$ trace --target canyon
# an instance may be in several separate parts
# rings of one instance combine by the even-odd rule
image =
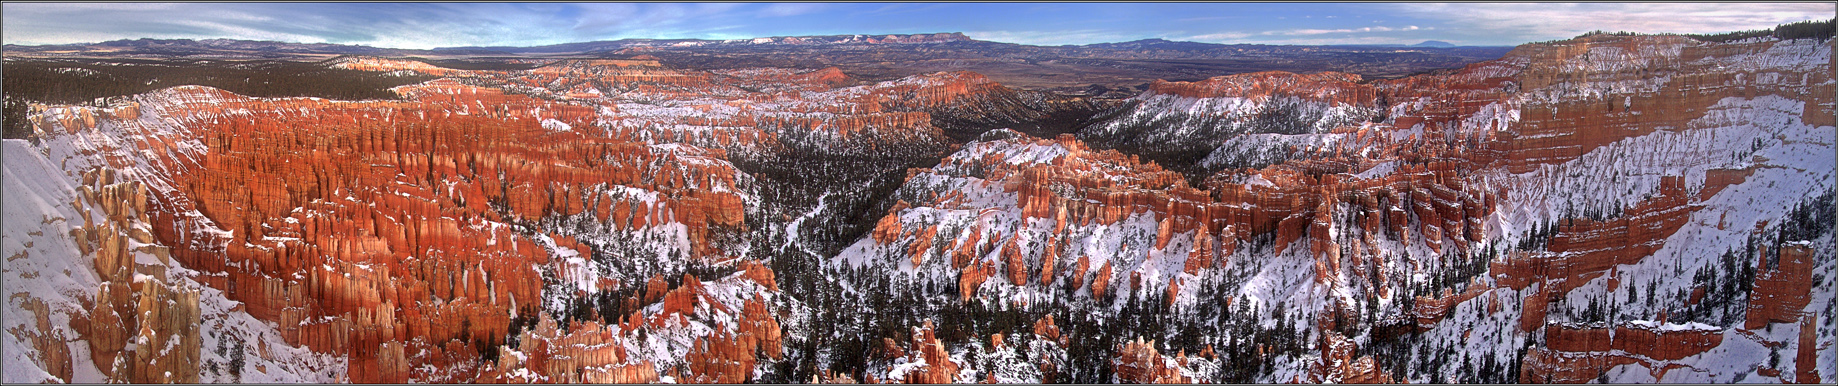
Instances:
[[[767,46],[974,50],[962,35],[784,37],[750,42],[664,42],[708,51],[625,44],[603,58],[523,57],[475,67],[373,51],[310,62],[328,70],[401,78],[384,99],[249,95],[188,84],[77,103],[33,102],[22,122],[29,135],[5,140],[5,382],[673,383],[1260,383],[1833,382],[1838,376],[1834,189],[1838,189],[1838,64],[1830,37],[1703,40],[1687,36],[1597,34],[1519,46],[1494,58],[1435,62],[1457,68],[1408,75],[1330,71],[1227,71],[1199,79],[1146,81],[1141,88],[1074,93],[1009,72],[872,70],[857,62],[775,64]],[[1149,60],[1103,47],[1058,48],[1067,58]]]

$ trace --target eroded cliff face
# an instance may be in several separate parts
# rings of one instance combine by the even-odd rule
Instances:
[[[985,128],[1050,122],[1110,105],[1015,91],[970,72],[945,72],[869,84],[832,69],[687,70],[650,60],[560,60],[516,71],[453,70],[414,61],[353,57],[331,63],[342,68],[446,76],[395,90],[403,100],[254,99],[204,87],[172,87],[97,107],[49,107],[31,118],[41,142],[7,141],[8,363],[35,364],[34,379],[71,381],[634,382],[742,383],[805,374],[820,382],[1339,382],[1828,381],[1834,378],[1833,268],[1834,70],[1831,41],[1755,39],[1718,44],[1676,36],[1596,36],[1523,46],[1504,58],[1449,71],[1381,81],[1343,74],[1250,73],[1193,82],[1159,82],[1070,135]],[[785,177],[750,174],[789,160],[891,156],[942,160],[910,170],[889,198],[824,188],[791,204]],[[830,250],[812,238],[845,220],[870,228]]]
[[[1265,149],[1252,145],[1220,145],[1248,135],[1326,133],[1343,126],[1358,126],[1361,122],[1380,119],[1387,104],[1380,90],[1357,75],[1337,73],[1299,74],[1277,71],[1269,71],[1217,77],[1197,82],[1153,82],[1147,91],[1101,116],[1102,120],[1078,131],[1079,138],[1105,148],[1114,148],[1149,157],[1184,172],[1204,176],[1228,167],[1258,167],[1282,161],[1275,153],[1288,149]],[[1230,155],[1214,154],[1216,149],[1233,151]],[[1185,170],[1198,162],[1200,170]]]
[[[148,184],[84,156],[64,160],[62,170],[45,158],[45,150],[16,139],[6,142],[7,188],[7,324],[8,381],[89,382],[331,382],[343,371],[338,358],[287,346],[273,328],[243,311],[242,305],[225,300],[222,291],[200,283],[200,272],[176,264],[171,249],[153,238]],[[51,154],[64,155],[67,148]]]
[[[1831,278],[1793,275],[1833,264],[1830,212],[1834,142],[1831,41],[1754,39],[1718,45],[1679,37],[1599,35],[1522,47],[1502,59],[1447,72],[1374,82],[1337,74],[1255,73],[1187,83],[1162,82],[1075,137],[1039,139],[1013,133],[985,135],[931,169],[915,171],[873,233],[835,258],[836,264],[889,272],[903,288],[935,288],[926,281],[949,276],[957,302],[997,302],[1024,313],[1046,312],[1113,320],[1156,307],[1188,320],[1288,307],[1319,340],[1276,355],[1293,360],[1254,380],[1469,381],[1700,381],[1825,379],[1833,368],[1803,369],[1795,358],[1830,354],[1830,340],[1799,347],[1804,328],[1828,332]],[[1178,175],[1121,153],[1092,151],[1081,139],[1127,150],[1188,140],[1209,149],[1203,186],[1190,186]],[[1136,378],[1160,379],[1141,346],[1110,342]],[[1186,339],[1178,348],[1234,343],[1248,337],[1237,333],[1214,339]],[[1350,348],[1366,345],[1389,355],[1354,357]],[[1277,109],[1296,112],[1265,123]]]
[[[24,306],[46,324],[28,333],[49,375],[71,381],[69,352],[52,346],[55,339],[85,339],[105,378],[128,381],[197,381],[201,370],[197,290],[176,290],[163,283],[168,266],[237,313],[278,326],[260,336],[344,360],[328,379],[360,382],[658,380],[741,383],[784,355],[779,317],[787,312],[771,268],[743,258],[749,208],[759,206],[750,177],[727,161],[729,150],[769,154],[786,151],[785,133],[805,147],[850,143],[848,138],[867,134],[866,147],[943,141],[924,110],[1001,87],[968,73],[854,87],[841,72],[767,69],[721,73],[665,70],[652,61],[571,61],[515,72],[446,70],[406,61],[354,57],[335,65],[367,70],[432,72],[453,77],[396,89],[407,100],[350,102],[303,98],[249,98],[205,87],[177,87],[143,95],[103,108],[55,108],[33,119],[48,156],[83,182],[74,210],[101,212],[113,221],[85,223],[68,234],[76,251],[93,260],[100,293],[77,298],[83,306],[68,323],[53,323],[43,306]],[[683,273],[691,267],[725,276],[707,284]],[[573,360],[509,360],[503,355],[577,358]],[[601,351],[609,344],[629,345],[635,353]],[[526,350],[505,338],[538,343]]]

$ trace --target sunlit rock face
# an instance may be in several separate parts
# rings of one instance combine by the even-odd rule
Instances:
[[[748,205],[758,205],[748,176],[726,161],[728,151],[784,152],[780,133],[797,129],[795,140],[839,144],[865,134],[867,146],[941,140],[925,112],[892,110],[930,108],[1000,86],[969,73],[847,88],[841,72],[764,69],[723,74],[663,71],[653,63],[576,61],[507,74],[428,68],[418,62],[355,58],[334,65],[381,71],[431,71],[456,77],[396,89],[406,100],[349,102],[306,98],[254,99],[206,87],[178,87],[145,94],[108,108],[56,108],[34,118],[44,143],[29,153],[47,152],[73,173],[82,170],[82,199],[68,204],[114,221],[86,221],[69,234],[83,256],[93,256],[103,291],[80,299],[97,305],[73,316],[79,335],[92,336],[94,363],[126,363],[104,377],[129,381],[197,380],[198,368],[134,368],[196,361],[114,359],[122,355],[176,355],[132,349],[136,334],[150,336],[197,358],[196,330],[166,330],[197,327],[196,294],[160,292],[164,264],[186,268],[173,276],[209,289],[235,311],[275,325],[269,332],[285,344],[347,360],[334,379],[366,382],[508,380],[524,381],[671,380],[737,383],[752,379],[755,362],[782,359],[779,294],[770,268],[740,256]],[[638,353],[613,352],[575,361],[507,361],[502,355],[527,356],[504,345],[508,339],[556,342],[532,353],[570,357],[589,354],[579,329],[556,332],[550,315],[569,307],[565,300],[623,292],[632,297],[613,299],[631,314],[581,324],[605,344],[632,345]],[[569,96],[507,94],[521,83],[592,81],[633,88],[618,100],[581,101],[601,92],[591,85]],[[680,275],[691,265],[720,267],[734,276],[666,282],[657,275]],[[66,351],[39,349],[47,361],[68,363]],[[160,264],[135,266],[137,256],[158,256]],[[60,379],[70,380],[67,367],[50,367]]]
[[[955,302],[1002,301],[1026,314],[1073,308],[1073,320],[1127,317],[1141,300],[1185,318],[1207,315],[1243,299],[1266,311],[1283,303],[1314,320],[1302,327],[1340,338],[1308,343],[1289,357],[1320,358],[1245,379],[1323,381],[1518,381],[1822,379],[1794,364],[1796,355],[1810,359],[1824,346],[1799,347],[1801,329],[1832,330],[1814,303],[1830,303],[1830,277],[1795,276],[1832,263],[1830,211],[1833,148],[1831,42],[1759,39],[1719,44],[1666,36],[1591,36],[1568,41],[1523,46],[1502,59],[1451,71],[1392,80],[1364,80],[1352,75],[1260,73],[1158,84],[1075,136],[1033,138],[1013,133],[987,136],[909,178],[897,197],[903,203],[878,221],[875,233],[835,258],[838,264],[876,268],[923,291],[927,278],[956,277]],[[1197,142],[1212,152],[1198,161],[1208,173],[1201,187],[1125,153],[1092,150],[1087,141],[1128,150]],[[1141,344],[1108,335],[1133,380],[1179,379],[1158,374]],[[1377,344],[1411,351],[1358,359],[1335,349]],[[1417,354],[1449,346],[1467,365]],[[1179,343],[1167,347],[1197,351],[1203,344]]]
[[[1709,44],[1682,36],[1592,36],[1521,46],[1500,60],[1392,80],[1331,73],[1257,72],[1189,82],[1154,82],[1133,99],[1100,103],[1008,88],[976,73],[953,71],[868,83],[834,68],[694,70],[646,59],[550,61],[526,70],[457,70],[407,60],[347,56],[327,66],[444,77],[394,89],[401,99],[360,101],[248,97],[208,87],[172,87],[91,106],[40,106],[30,118],[37,139],[6,141],[7,365],[7,380],[97,382],[1182,382],[1829,382],[1834,379],[1834,161],[1833,42],[1763,38]],[[926,167],[892,170],[884,197],[852,185],[816,186],[809,198],[786,192],[807,176],[754,173],[790,162],[897,157],[926,160]],[[988,129],[1014,123],[1055,121],[1082,110],[1085,124],[1054,131]],[[962,35],[860,36],[861,43],[937,43]],[[842,239],[824,248],[813,236]]]

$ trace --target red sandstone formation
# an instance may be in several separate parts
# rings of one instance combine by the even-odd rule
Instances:
[[[1065,337],[1060,330],[1054,323],[1052,316],[1050,314],[1045,316],[1034,324],[1033,332],[1041,338],[1062,343],[1063,346]]]
[[[1616,366],[1641,363],[1639,359],[1621,355],[1613,355],[1602,353],[1568,353],[1558,352],[1540,347],[1536,347],[1528,351],[1522,366],[1520,382],[1527,383],[1583,383],[1596,380],[1602,373]]]
[[[71,380],[73,374],[71,353],[65,336],[59,331],[53,329],[50,319],[50,309],[42,299],[28,298],[24,303],[24,309],[33,313],[35,321],[32,325],[37,331],[12,331],[15,335],[26,339],[30,347],[37,353],[29,358],[48,374],[63,380]]]
[[[589,322],[574,326],[564,334],[557,323],[543,314],[534,328],[522,332],[519,338],[521,346],[515,351],[501,345],[498,363],[479,375],[481,381],[494,382],[592,382],[629,383],[658,382],[659,375],[651,363],[631,358],[620,339],[596,323]],[[527,369],[539,378],[533,379],[516,379],[510,374],[512,369]]]
[[[1427,328],[1441,321],[1451,311],[1454,306],[1464,303],[1486,293],[1492,289],[1481,285],[1475,285],[1471,283],[1466,290],[1458,294],[1452,294],[1450,290],[1445,289],[1444,293],[1437,297],[1417,297],[1414,302],[1414,307],[1411,312],[1415,317],[1417,325],[1422,328]]]
[[[1798,350],[1793,360],[1796,370],[1793,381],[1799,383],[1817,383],[1821,381],[1819,374],[1818,349],[1818,332],[1816,322],[1819,316],[1809,314],[1802,317],[1798,339]]]
[[[115,168],[96,167],[81,172],[77,201],[70,204],[83,214],[83,226],[70,232],[80,252],[91,259],[100,287],[83,314],[72,315],[71,328],[87,343],[90,357],[105,378],[114,382],[153,383],[199,382],[201,340],[199,293],[166,283],[166,267],[172,254],[164,246],[152,245],[153,236],[141,230],[149,223],[149,192],[141,181],[120,181]],[[70,380],[70,353],[62,339],[52,342],[47,339],[57,336],[36,335],[32,342],[51,371],[66,381]],[[27,297],[26,306],[40,318],[38,331],[49,331],[49,310],[34,298]],[[130,242],[142,244],[131,251],[148,253],[160,260],[155,264],[137,262],[129,250]],[[91,218],[92,209],[100,210],[103,217]]]
[[[1172,308],[1177,301],[1180,290],[1179,283],[1180,283],[1179,279],[1168,281],[1168,286],[1166,290],[1164,307]]]
[[[907,253],[910,257],[912,264],[916,267],[921,265],[930,253],[933,242],[937,236],[937,225],[928,226],[921,232],[914,233],[916,241],[908,249]]]
[[[420,367],[429,356],[402,354],[412,340],[435,348],[452,341],[498,343],[513,312],[535,312],[540,284],[533,267],[554,263],[550,248],[501,226],[501,222],[588,213],[616,230],[638,230],[667,223],[684,223],[692,241],[691,258],[716,260],[726,254],[708,241],[714,232],[738,232],[744,211],[735,184],[737,172],[722,161],[726,152],[687,146],[664,148],[630,140],[635,132],[619,129],[597,134],[581,131],[603,118],[590,107],[546,101],[443,80],[398,89],[410,102],[341,102],[312,99],[252,99],[198,86],[165,90],[150,97],[188,131],[164,133],[134,144],[175,158],[171,143],[190,134],[211,149],[195,159],[154,157],[148,161],[171,172],[167,189],[137,193],[156,198],[126,209],[155,225],[139,241],[176,247],[157,251],[205,274],[197,279],[222,290],[257,318],[277,322],[287,341],[350,358],[355,382],[399,382],[415,377],[403,368]],[[92,342],[126,342],[132,325],[134,290],[124,284],[103,286],[104,301],[93,314]],[[96,242],[104,278],[126,278],[121,233],[96,228],[76,235]],[[755,341],[776,348],[776,320],[758,314],[741,335],[711,337],[716,342]],[[102,117],[84,110],[59,124],[74,131],[97,127],[96,119],[132,119],[140,108]],[[770,290],[777,290],[769,268],[742,263],[741,271]],[[616,185],[660,193],[654,201],[604,193]],[[592,252],[571,237],[551,235],[554,251]],[[790,80],[835,86],[838,73],[830,71]],[[106,347],[90,351],[100,363],[115,363]],[[90,200],[112,206],[136,201],[109,196]],[[607,63],[581,63],[575,70],[591,72]],[[594,288],[617,286],[619,282],[600,278]],[[643,72],[644,66],[616,66],[621,72]],[[732,363],[744,363],[729,355],[712,357]],[[576,129],[557,131],[549,121]],[[117,188],[99,194],[120,195]]]
[[[1155,341],[1144,342],[1140,337],[1121,346],[1114,362],[1114,370],[1117,381],[1125,383],[1194,383],[1193,379],[1183,375],[1179,364],[1172,360],[1161,355],[1154,347]]]
[[[738,263],[737,267],[743,274],[748,279],[765,286],[771,291],[779,291],[776,279],[776,275],[770,268],[763,264],[749,260]]]
[[[896,205],[888,214],[878,221],[872,232],[872,236],[878,243],[887,244],[892,242],[902,234],[902,226],[898,215],[901,210],[905,209],[904,205]]]
[[[1041,259],[1039,270],[1039,282],[1043,285],[1051,285],[1056,274],[1056,269],[1057,257],[1060,246],[1057,235],[1054,236],[1050,236],[1049,240],[1045,242]]]
[[[1547,252],[1528,254],[1509,254],[1506,258],[1493,262],[1490,270],[1499,283],[1517,289],[1523,289],[1536,282],[1546,283],[1538,293],[1525,301],[1526,312],[1521,328],[1528,333],[1542,325],[1544,308],[1549,299],[1561,296],[1592,279],[1606,273],[1618,265],[1636,263],[1661,247],[1664,240],[1682,227],[1692,211],[1696,209],[1678,178],[1665,178],[1656,197],[1629,208],[1623,216],[1604,222],[1585,219],[1567,220],[1550,242]]]
[[[1312,383],[1383,384],[1401,383],[1379,367],[1375,359],[1370,354],[1356,358],[1354,354],[1357,349],[1357,344],[1336,332],[1327,331],[1322,333],[1320,347],[1324,347],[1321,357],[1310,368],[1306,381]]]
[[[952,258],[952,267],[958,269],[964,269],[964,267],[971,264],[983,255],[980,249],[982,232],[980,227],[976,227],[969,232],[968,237],[953,247]]]
[[[1472,65],[1456,71],[1366,83],[1347,75],[1242,74],[1199,82],[1156,82],[1149,93],[1190,98],[1231,97],[1251,98],[1292,97],[1319,102],[1370,105],[1383,95],[1394,104],[1387,121],[1330,129],[1340,142],[1317,148],[1291,148],[1291,160],[1257,169],[1225,170],[1207,180],[1203,190],[1190,188],[1178,179],[1161,180],[1156,167],[1086,149],[1072,138],[1007,140],[998,150],[945,159],[937,169],[919,172],[948,175],[965,169],[1013,194],[1024,219],[1053,219],[1048,238],[1065,236],[1069,226],[1112,225],[1138,212],[1152,215],[1154,239],[1147,249],[1165,249],[1187,234],[1194,238],[1182,271],[1191,275],[1220,264],[1240,240],[1273,233],[1278,255],[1301,242],[1315,262],[1315,283],[1334,287],[1363,276],[1365,266],[1410,270],[1406,262],[1377,260],[1397,252],[1380,250],[1381,238],[1422,243],[1437,253],[1466,254],[1489,238],[1483,223],[1502,203],[1526,200],[1509,198],[1506,185],[1478,177],[1494,171],[1523,174],[1537,167],[1568,162],[1608,144],[1662,130],[1691,130],[1685,123],[1701,117],[1708,106],[1730,96],[1774,95],[1807,102],[1806,124],[1830,125],[1832,73],[1800,69],[1780,71],[1795,81],[1760,87],[1736,78],[1762,76],[1761,70],[1731,69],[1743,75],[1726,75],[1708,68],[1713,57],[1762,51],[1778,42],[1705,44],[1678,37],[1615,37],[1603,35],[1556,43],[1527,45],[1502,60]],[[1678,177],[1663,178],[1654,194],[1611,220],[1558,219],[1561,227],[1543,251],[1511,253],[1491,263],[1492,281],[1515,290],[1543,283],[1523,305],[1522,331],[1542,329],[1550,301],[1620,265],[1635,264],[1655,252],[1701,208],[1701,203],[1755,172],[1752,168],[1708,171],[1701,190]],[[1766,271],[1758,276],[1750,316],[1752,325],[1797,321],[1806,279]],[[1501,312],[1500,294],[1483,279],[1471,282],[1466,291],[1419,298],[1413,313],[1420,328],[1432,328],[1457,305],[1486,296],[1490,312]],[[1670,360],[1705,348],[1679,335],[1631,328],[1620,350]],[[1620,81],[1602,96],[1520,98],[1531,89],[1591,87]],[[1004,154],[1027,153],[1025,146],[1061,145],[1067,154],[1042,162],[1012,162]],[[1074,286],[1086,279],[1088,256],[1055,256],[1050,246],[1042,257],[1074,259]],[[1104,264],[1090,285],[1093,296],[1106,294],[1110,264]],[[942,191],[934,208],[959,209],[964,194]],[[1663,72],[1673,77],[1651,89],[1625,86]],[[1364,297],[1388,296],[1389,274],[1362,288],[1380,288]],[[1555,351],[1545,355],[1553,361],[1591,361]],[[1675,93],[1686,96],[1676,104],[1661,98]],[[1004,250],[1003,261],[1020,259]],[[1171,295],[1181,282],[1169,280]],[[1380,172],[1361,173],[1387,163]]]
[[[355,70],[384,72],[405,71],[440,76],[458,75],[471,73],[468,71],[451,69],[437,66],[420,61],[374,57],[358,57],[354,56],[336,59],[329,63],[329,67]]]
[[[992,262],[985,261],[981,263],[973,265],[961,271],[959,281],[960,301],[968,302],[975,295],[977,290],[990,276],[994,274],[996,269]]]
[[[1150,93],[1173,95],[1192,98],[1205,98],[1229,96],[1300,97],[1312,100],[1345,103],[1369,103],[1377,97],[1377,89],[1362,83],[1362,77],[1354,74],[1327,72],[1312,74],[1296,74],[1280,71],[1259,72],[1216,77],[1196,82],[1177,82],[1157,81],[1150,84]]]
[[[1721,330],[1689,330],[1663,331],[1635,326],[1619,326],[1613,329],[1576,327],[1560,324],[1545,327],[1546,347],[1554,351],[1575,352],[1605,352],[1616,350],[1659,360],[1674,360],[1696,355],[1717,346],[1724,338]]]
[[[96,362],[111,381],[196,381],[197,295],[133,276],[158,269],[132,261],[131,244],[199,271],[197,280],[225,292],[259,319],[277,323],[286,341],[348,358],[353,382],[430,381],[427,366],[485,381],[651,382],[668,373],[680,382],[746,382],[758,362],[781,356],[781,332],[769,303],[759,296],[724,305],[694,276],[675,288],[654,276],[626,308],[659,303],[660,312],[572,325],[565,334],[549,319],[521,335],[525,346],[482,368],[472,368],[479,345],[500,343],[514,313],[535,312],[544,290],[536,267],[569,267],[559,256],[596,252],[570,235],[512,231],[507,224],[586,215],[614,232],[641,232],[679,223],[688,231],[691,260],[726,261],[732,252],[720,240],[747,224],[743,179],[725,159],[730,151],[769,152],[786,145],[775,133],[802,129],[828,141],[940,141],[927,109],[963,108],[990,115],[1024,114],[996,101],[1013,93],[973,72],[941,73],[858,87],[837,69],[678,71],[649,60],[565,60],[527,71],[456,71],[410,61],[350,57],[336,66],[377,71],[411,71],[456,77],[397,89],[407,101],[336,102],[314,99],[253,99],[195,86],[164,90],[131,105],[33,116],[43,134],[94,132],[105,123],[148,132],[142,111],[159,111],[182,129],[123,140],[120,149],[84,149],[116,169],[141,162],[162,172],[157,183],[115,182],[108,169],[87,175],[78,207],[98,206],[110,216],[71,232],[103,281],[78,328]],[[1276,253],[1305,253],[1314,260],[1314,285],[1346,286],[1359,268],[1385,263],[1378,238],[1422,243],[1435,252],[1466,252],[1487,238],[1483,223],[1509,194],[1488,172],[1524,173],[1573,160],[1616,141],[1661,131],[1687,131],[1709,106],[1730,97],[1778,96],[1804,103],[1803,122],[1831,126],[1834,95],[1829,66],[1768,71],[1773,87],[1741,81],[1764,74],[1707,61],[1734,52],[1759,52],[1781,43],[1767,39],[1712,45],[1677,36],[1599,36],[1521,47],[1506,58],[1449,72],[1370,82],[1348,74],[1253,73],[1189,82],[1155,82],[1149,93],[1185,97],[1295,98],[1333,104],[1394,103],[1386,121],[1330,129],[1344,140],[1337,145],[1290,149],[1293,160],[1254,169],[1225,170],[1194,188],[1180,175],[1121,152],[1090,150],[1073,137],[1010,140],[1004,146],[1058,147],[1066,153],[1048,162],[1012,163],[995,153],[945,159],[936,170],[977,170],[988,185],[1014,195],[1023,219],[1054,219],[1040,256],[1039,285],[1052,285],[1069,228],[1117,224],[1141,214],[1155,223],[1153,250],[1192,238],[1183,273],[1225,265],[1240,241],[1270,234]],[[1542,333],[1547,346],[1533,349],[1522,366],[1525,381],[1589,381],[1615,365],[1676,360],[1705,352],[1723,342],[1721,332],[1639,326],[1584,327],[1544,322],[1552,299],[1656,252],[1707,200],[1756,173],[1753,168],[1710,170],[1695,194],[1677,177],[1663,179],[1655,195],[1608,222],[1566,218],[1544,251],[1510,253],[1489,267],[1500,287],[1540,289],[1523,302],[1520,333]],[[877,222],[869,236],[879,245],[899,245],[915,267],[948,255],[966,302],[994,275],[1024,287],[1030,275],[1019,237],[982,226],[947,230],[950,243],[934,250],[939,224],[905,224],[903,201]],[[1814,250],[1793,244],[1759,266],[1744,329],[1801,322],[1796,380],[1816,380],[1814,318],[1806,314]],[[656,331],[694,317],[714,327],[711,335],[693,337],[685,363],[667,368],[628,356],[622,334]],[[1392,380],[1336,333],[1326,334],[1312,380],[1356,382]],[[926,323],[906,351],[886,340],[886,353],[928,363],[900,381],[952,382],[958,368]],[[1140,341],[1123,346],[1116,370],[1120,381],[1182,381],[1180,360],[1170,360]],[[1495,291],[1477,281],[1463,292],[1418,298],[1410,316],[1429,329],[1459,305]],[[1136,256],[1108,256],[1088,283],[1092,297],[1107,296],[1115,265],[1134,266]],[[734,262],[740,277],[776,292],[775,273],[755,261]],[[1587,83],[1619,84],[1611,91],[1519,98],[1529,92]],[[32,336],[42,362],[71,355],[51,348],[66,337]],[[951,190],[925,206],[959,210],[973,195]],[[1071,267],[1071,286],[1083,288],[1091,263],[1082,252]],[[1035,335],[1067,343],[1050,317],[1034,324]],[[507,93],[472,82],[520,87],[542,98]],[[599,277],[595,290],[642,285]],[[1486,119],[1493,107],[1513,110],[1511,120]],[[130,354],[121,347],[141,340],[160,343]],[[1184,282],[1177,277],[1165,288],[1171,305]],[[592,280],[571,270],[557,269],[568,282]],[[869,42],[952,38],[891,36]],[[1143,282],[1142,271],[1130,271],[1132,291]],[[1670,81],[1643,87],[1659,73]],[[67,379],[70,368],[47,367]],[[209,151],[189,151],[193,139]]]
[[[960,365],[952,361],[949,353],[942,342],[938,341],[934,333],[934,327],[931,321],[927,320],[922,327],[914,327],[911,339],[911,349],[906,351],[909,362],[916,362],[923,361],[926,366],[906,372],[903,378],[898,380],[905,383],[922,384],[935,384],[954,383]]]
[[[1803,316],[1801,311],[1811,301],[1808,297],[1814,283],[1811,277],[1814,265],[1812,258],[1813,251],[1808,245],[1788,245],[1780,249],[1776,262],[1771,260],[1766,250],[1759,253],[1753,290],[1750,297],[1744,329],[1752,330],[1761,329],[1771,323],[1798,323]]]
[[[1019,286],[1027,285],[1028,270],[1023,260],[1018,242],[1019,238],[1010,238],[1008,242],[1002,247],[1001,254],[1004,260],[1004,266],[1007,272],[1007,278],[1011,284]]]
[[[884,359],[891,359],[906,356],[906,352],[898,346],[892,338],[883,338],[883,347]]]
[[[1215,240],[1205,228],[1200,228],[1195,235],[1195,246],[1188,256],[1183,268],[1183,272],[1190,274],[1196,274],[1202,269],[1214,266],[1214,257],[1217,252],[1215,246]]]
[[[783,357],[782,330],[763,297],[747,298],[738,311],[712,300],[704,282],[692,276],[685,276],[680,286],[663,292],[660,311],[653,314],[635,314],[617,325],[603,325],[595,321],[575,322],[563,333],[556,322],[542,314],[536,327],[522,333],[517,350],[502,347],[498,363],[480,373],[480,380],[500,382],[612,382],[617,383],[658,382],[661,370],[652,361],[627,352],[626,345],[640,329],[655,335],[669,333],[672,325],[688,318],[713,321],[732,320],[736,323],[713,322],[714,331],[708,336],[691,336],[690,349],[682,366],[665,369],[680,382],[707,383],[742,383],[751,380],[752,369],[760,360],[776,360]],[[763,286],[770,285],[770,278],[762,279],[744,270],[736,276]]]
[[[1105,294],[1111,280],[1112,270],[1110,262],[1106,261],[1092,280],[1091,287],[1091,293],[1094,298],[1102,298]]]
[[[1072,271],[1071,285],[1075,288],[1078,288],[1082,286],[1084,282],[1084,276],[1090,269],[1088,257],[1081,255],[1077,261]]]
[[[1724,338],[1724,331],[1715,329],[1669,328],[1662,326],[1629,324],[1608,328],[1581,327],[1564,324],[1552,324],[1544,328],[1546,346],[1535,348],[1525,361],[1521,382],[1581,382],[1593,380],[1614,366],[1631,363],[1654,363],[1652,361],[1673,361],[1705,353],[1721,344]],[[1647,365],[1654,370],[1654,378],[1659,378],[1675,367],[1660,363]]]

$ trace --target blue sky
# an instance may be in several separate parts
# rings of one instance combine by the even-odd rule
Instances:
[[[1291,44],[1410,44],[1432,39],[1467,45],[1508,45],[1572,37],[1591,30],[1690,33],[1707,33],[1766,28],[1789,22],[1833,18],[1838,5],[1827,3],[1028,3],[115,3],[5,3],[2,27],[6,44],[58,44],[141,38],[222,38],[364,45],[399,48],[506,45],[521,46],[629,38],[681,38],[726,39],[772,36],[962,32],[975,39],[1039,45],[1084,44],[1155,38],[1216,43]]]

